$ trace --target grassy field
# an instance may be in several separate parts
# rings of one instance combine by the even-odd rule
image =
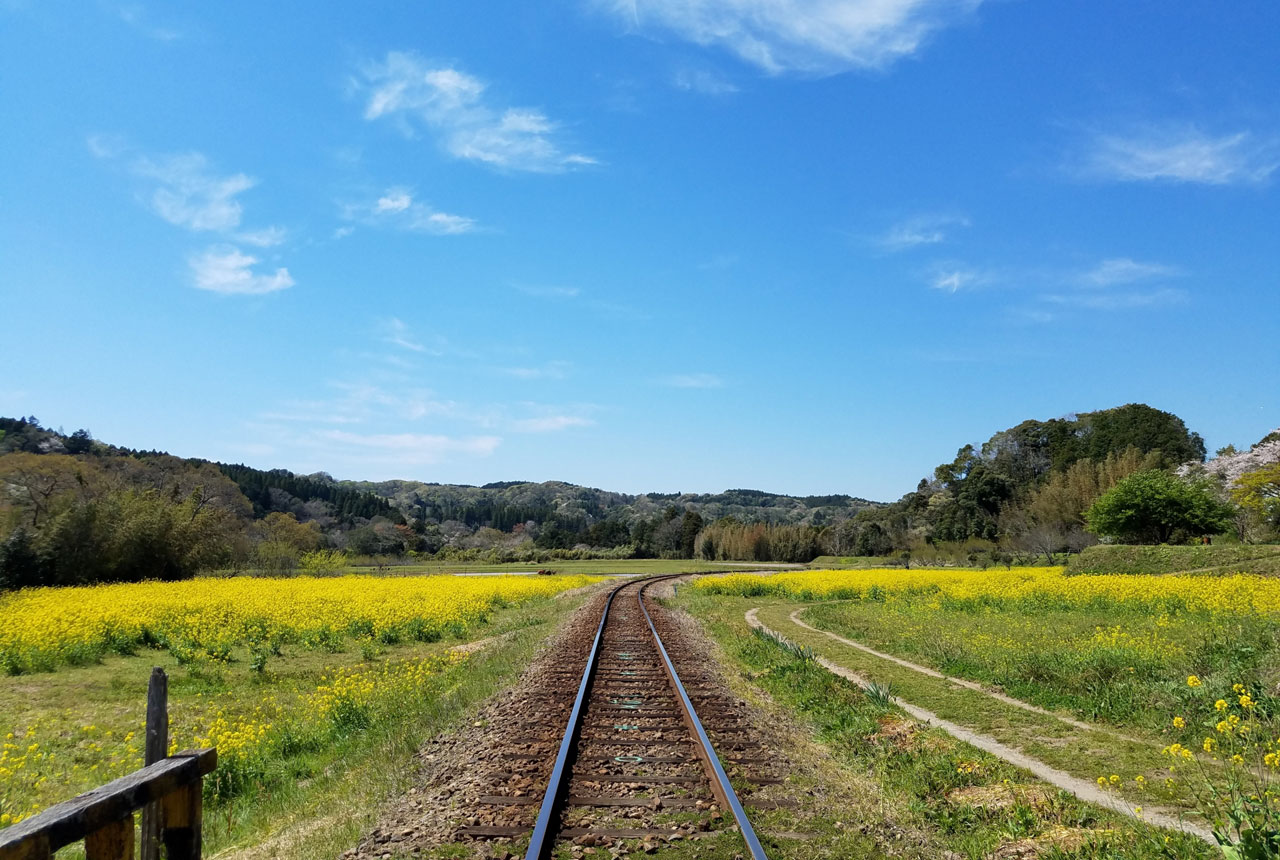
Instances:
[[[0,677],[0,824],[5,825],[139,767],[147,677],[155,664],[170,672],[171,748],[217,745],[220,767],[207,785],[206,846],[271,843],[283,826],[301,825],[303,842],[322,844],[334,856],[352,844],[379,801],[405,782],[420,743],[513,678],[537,645],[580,599],[554,599],[554,594],[593,582],[589,577],[549,577],[377,579],[359,576],[307,581],[236,580],[110,587],[26,592],[0,600],[3,618],[39,619],[64,645],[47,652],[66,655],[69,642],[76,660],[56,660],[45,670]],[[9,625],[5,646],[21,651],[31,643],[13,630],[37,632],[31,624]],[[337,797],[345,816],[328,821],[317,811]],[[116,627],[114,609],[127,610],[137,627]],[[285,839],[281,856],[296,856],[297,838]],[[466,654],[458,645],[488,639],[487,646]],[[312,595],[307,599],[284,592],[295,586]]]
[[[1049,709],[1065,709],[1082,718],[1131,727],[1163,729],[1175,714],[1199,724],[1215,716],[1213,704],[1243,683],[1268,712],[1280,706],[1271,696],[1280,673],[1280,581],[1251,577],[1192,577],[1064,576],[1060,567],[979,571],[890,570],[787,573],[769,577],[736,574],[700,580],[695,587],[710,593],[780,596],[815,603],[803,616],[812,624],[949,674],[990,684]],[[1195,674],[1203,684],[1189,689],[1185,680]]]
[[[747,606],[795,606],[779,598],[744,598],[687,586],[675,601],[701,619],[725,652],[733,668],[759,692],[797,717],[836,764],[873,782],[862,816],[898,834],[894,855],[913,856],[908,839],[921,840],[920,856],[968,858],[1006,857],[1103,858],[1207,858],[1221,855],[1192,836],[1155,830],[1102,807],[1083,802],[986,753],[908,718],[882,694],[869,694],[818,665],[808,651],[785,647],[775,640],[751,632],[742,616]],[[785,850],[778,856],[883,857],[886,848],[849,839],[836,850]],[[847,817],[850,810],[836,808],[832,817]],[[912,692],[894,686],[895,693],[909,698]]]
[[[1135,546],[1131,545],[1100,545],[1091,547],[1072,557],[1067,567],[1068,574],[1119,574],[1158,575],[1192,571],[1205,574],[1251,573],[1261,575],[1280,575],[1280,546],[1272,545]]]
[[[762,623],[916,705],[1079,779],[1105,778],[1128,803],[1212,816],[1203,795],[1210,782],[1220,789],[1250,785],[1242,798],[1260,797],[1269,817],[1279,805],[1273,787],[1278,765],[1280,646],[1280,584],[1273,578],[1245,576],[1065,576],[1059,568],[979,571],[939,570],[830,571],[705,578],[686,589],[731,616],[755,608]]]

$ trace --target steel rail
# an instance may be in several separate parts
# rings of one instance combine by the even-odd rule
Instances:
[[[614,599],[621,590],[634,583],[630,581],[621,584],[611,591],[603,611],[551,775],[548,782],[524,860],[549,860],[555,842],[554,821],[569,786],[573,754],[579,737],[584,713],[594,676],[603,633]],[[643,602],[643,592],[650,584],[682,576],[678,574],[649,578],[639,589],[637,599],[664,662],[664,670],[679,696],[686,723],[698,737],[697,754],[709,772],[713,792],[721,803],[732,811],[753,860],[768,860],[766,856],[681,682]]]
[[[652,580],[639,587],[637,600],[647,622],[655,643],[664,662],[664,668],[673,686],[678,693],[685,721],[698,737],[697,753],[710,773],[713,792],[721,802],[731,810],[752,860],[767,860],[767,856],[726,774],[668,654],[643,601],[644,591],[657,580]]]
[[[583,713],[590,689],[605,625],[615,596],[632,582],[627,581],[621,584],[610,592],[594,639],[552,773],[548,781],[533,833],[525,856],[526,860],[545,860],[550,857],[555,840],[553,822],[569,783],[569,770],[572,764],[570,759],[580,733]]]

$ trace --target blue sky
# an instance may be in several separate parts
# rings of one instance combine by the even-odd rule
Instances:
[[[1020,0],[690,0],[392,3],[322,14],[313,3],[139,4],[0,1],[0,334],[8,361],[0,378],[0,414],[26,415],[125,445],[348,478],[410,478],[448,482],[559,479],[624,491],[714,491],[730,487],[897,498],[959,447],[1020,421],[1140,401],[1178,413],[1214,447],[1252,442],[1279,423],[1280,66],[1275,60],[1280,4],[1063,2]]]

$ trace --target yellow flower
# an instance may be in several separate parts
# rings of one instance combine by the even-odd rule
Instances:
[[[1185,728],[1186,724],[1184,718],[1180,716],[1174,717],[1172,722],[1174,727],[1180,729]]]
[[[1226,701],[1222,699],[1216,701],[1214,706],[1216,710],[1220,711],[1224,711],[1227,709],[1228,705]]]
[[[1205,752],[1213,752],[1216,745],[1216,741],[1212,738],[1205,738],[1202,745]]]
[[[1249,695],[1247,693],[1240,695],[1239,700],[1240,706],[1245,709],[1250,709],[1254,707],[1255,703]]]
[[[1202,684],[1201,680],[1195,675],[1189,675],[1187,678],[1187,686],[1193,688],[1200,687]]]
[[[1143,775],[1139,775],[1134,778],[1134,782],[1141,786],[1145,784],[1145,778]]]
[[[1118,775],[1113,774],[1109,778],[1110,783],[1114,785],[1115,784],[1119,784],[1121,780]]]

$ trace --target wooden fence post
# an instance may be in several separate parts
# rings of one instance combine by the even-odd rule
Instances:
[[[165,796],[161,803],[163,810],[163,827],[161,835],[168,860],[200,860],[202,849],[202,782],[198,780]]]
[[[144,758],[144,766],[153,764],[167,757],[168,749],[167,675],[161,667],[154,667],[150,677],[147,701]],[[143,808],[141,820],[141,841],[140,860],[159,860],[160,856],[162,821],[162,804],[152,803]]]
[[[126,818],[106,826],[86,836],[85,841],[86,860],[132,860],[134,845],[134,819],[132,813]]]

